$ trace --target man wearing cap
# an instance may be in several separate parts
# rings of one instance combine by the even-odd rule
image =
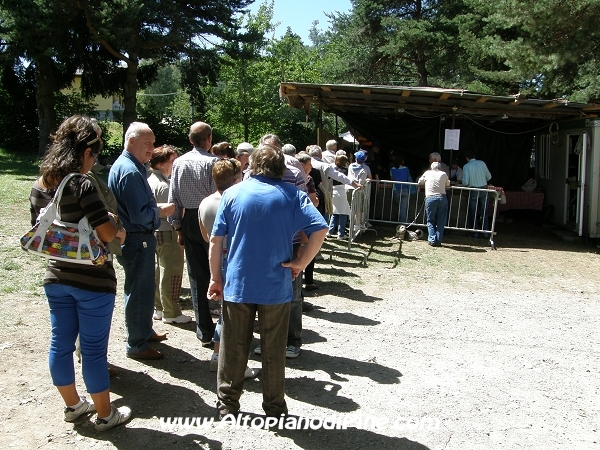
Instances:
[[[367,179],[370,180],[372,179],[372,175],[371,170],[367,164],[365,163],[367,158],[367,151],[362,149],[354,153],[355,161],[349,167],[349,175],[353,180],[357,180],[361,185],[365,184]]]

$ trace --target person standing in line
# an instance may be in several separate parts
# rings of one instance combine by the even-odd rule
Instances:
[[[332,139],[326,142],[325,149],[322,153],[322,160],[327,163],[331,165],[335,165],[336,154],[338,146],[337,141]]]
[[[154,148],[155,136],[148,124],[133,122],[125,133],[125,148],[110,170],[108,184],[116,198],[119,216],[128,235],[122,247],[122,255],[117,257],[125,271],[124,293],[125,301],[125,323],[127,331],[127,342],[126,347],[127,357],[135,359],[162,359],[165,355],[150,346],[148,342],[157,342],[167,339],[166,334],[156,333],[153,329],[152,319],[154,307],[155,283],[155,259],[156,239],[153,232],[160,225],[160,217],[165,217],[174,211],[174,205],[170,203],[157,204],[147,180],[147,171],[144,165],[150,160]]]
[[[112,316],[114,310],[117,281],[112,261],[107,261],[100,265],[89,266],[49,259],[47,264],[43,285],[50,311],[51,335],[48,359],[51,378],[65,404],[63,419],[68,422],[73,422],[86,415],[97,412],[95,427],[97,431],[105,431],[125,422],[131,417],[131,409],[125,406],[118,408],[110,402],[110,383],[107,356],[108,345]],[[49,204],[63,178],[71,173],[88,174],[102,148],[101,130],[96,121],[87,117],[76,115],[65,120],[52,137],[52,142],[40,166],[40,177],[35,181],[30,194],[30,211],[34,224],[42,208]],[[115,237],[125,239],[125,231],[119,231],[118,217],[108,212],[93,182],[85,175],[71,178],[65,185],[59,206],[62,220],[77,224],[85,215],[103,242],[111,242]],[[80,338],[83,380],[94,403],[89,403],[86,398],[79,395],[75,382],[75,373],[73,353],[78,334]]]
[[[242,174],[246,172],[249,166],[249,160],[250,156],[254,150],[253,146],[249,143],[243,142],[237,146],[235,154],[236,160],[240,161],[242,169]]]
[[[182,313],[179,301],[181,291],[184,262],[184,249],[178,242],[178,234],[165,218],[161,218],[159,227],[155,232],[157,243],[156,249],[155,292],[155,305],[154,320],[160,320],[164,323],[189,323],[193,318]],[[150,162],[150,174],[148,178],[148,182],[155,198],[158,203],[166,203],[168,199],[170,179],[173,164],[179,154],[178,150],[173,146],[167,144],[154,149]]]
[[[489,219],[487,213],[489,197],[487,192],[475,191],[469,191],[467,227],[475,230],[479,229],[484,230],[489,230]],[[492,176],[484,162],[476,159],[473,152],[468,152],[465,154],[467,163],[463,168],[463,173],[462,184],[468,187],[480,189],[486,189],[489,182]],[[471,235],[476,238],[480,236],[476,231]],[[479,216],[482,216],[481,227],[478,220]]]
[[[429,154],[429,162],[430,166],[433,162],[439,162],[440,164],[440,170],[441,170],[446,173],[449,179],[450,177],[450,169],[448,165],[442,162],[442,158],[439,152],[434,152]]]
[[[258,311],[262,354],[263,409],[267,416],[278,417],[288,412],[284,391],[286,347],[289,321],[289,307],[293,297],[292,282],[316,254],[323,242],[327,229],[327,225],[306,194],[282,179],[286,169],[283,153],[277,146],[262,143],[251,157],[250,178],[230,188],[223,194],[211,235],[210,252],[211,279],[207,296],[213,299],[223,299],[223,326],[217,376],[217,407],[221,418],[239,413],[245,373],[250,345],[253,338],[254,318]],[[293,259],[292,237],[300,230],[309,236],[306,246],[302,247],[297,259]],[[221,274],[223,237],[228,237],[229,247],[225,283]]]
[[[333,179],[333,194],[332,198],[333,210],[329,225],[328,237],[333,237],[337,234],[337,239],[347,239],[346,230],[346,226],[350,213],[350,206],[347,198],[345,184],[344,184]],[[347,175],[349,162],[347,157],[344,155],[336,156],[334,168],[341,173]]]
[[[408,223],[408,206],[411,190],[412,185],[394,185],[392,193],[392,197],[394,202],[399,205],[399,222],[404,223]],[[404,159],[402,155],[396,155],[394,159],[394,165],[390,170],[390,176],[393,181],[404,182],[408,182],[412,183],[413,181],[408,167],[404,166]]]
[[[208,245],[202,237],[198,219],[198,208],[203,199],[217,191],[212,174],[213,167],[218,158],[209,153],[212,141],[212,128],[204,122],[196,122],[190,126],[189,140],[194,148],[178,158],[173,165],[169,195],[169,202],[175,203],[175,213],[167,219],[178,232],[178,242],[185,247],[185,251],[192,303],[197,326],[196,335],[201,342],[203,346],[210,346],[215,328],[206,294],[210,277],[210,271],[208,259]]]
[[[425,209],[427,218],[428,236],[428,245],[435,247],[440,247],[442,243],[444,232],[444,228],[447,222],[448,206],[448,202],[446,196],[446,187],[450,187],[450,182],[446,173],[442,170],[440,162],[432,162],[431,169],[427,171],[419,178],[418,183],[425,186]]]

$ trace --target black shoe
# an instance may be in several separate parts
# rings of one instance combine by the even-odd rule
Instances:
[[[309,312],[315,309],[315,307],[312,303],[305,301],[303,301],[302,306],[302,312]]]

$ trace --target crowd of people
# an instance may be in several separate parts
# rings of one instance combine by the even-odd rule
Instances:
[[[153,320],[176,325],[195,321],[196,335],[202,346],[214,348],[208,369],[217,373],[217,408],[221,417],[239,412],[244,379],[255,377],[260,372],[247,366],[253,332],[260,331],[260,345],[253,351],[262,357],[263,410],[269,417],[288,413],[284,392],[285,358],[298,358],[302,344],[303,291],[318,289],[313,274],[315,261],[325,237],[345,239],[352,192],[383,173],[380,166],[368,167],[366,150],[348,153],[331,140],[322,148],[311,144],[302,152],[271,134],[264,135],[256,148],[245,141],[234,149],[228,142],[212,143],[212,127],[205,122],[192,123],[188,138],[193,148],[180,156],[178,149],[169,145],[154,146],[156,137],[148,125],[134,121],[125,132],[124,150],[111,167],[107,184],[92,170],[102,149],[101,129],[93,119],[76,115],[61,123],[44,158],[30,197],[32,223],[51,200],[61,180],[70,173],[81,174],[68,182],[59,206],[65,220],[76,222],[85,215],[124,270],[124,310],[126,333],[125,356],[138,360],[164,359],[164,353],[152,347],[152,343],[168,339],[167,333],[155,332]],[[73,421],[96,411],[95,428],[103,432],[128,420],[132,411],[127,407],[116,408],[110,401],[107,349],[117,285],[112,259],[97,267],[49,260],[43,284],[49,304],[52,328],[49,356],[51,377],[65,403],[64,420]],[[468,164],[461,170],[455,162],[449,167],[442,163],[439,153],[430,154],[431,167],[417,181],[425,187],[430,246],[441,246],[447,211],[446,188],[452,178],[468,186],[482,187],[491,177],[484,163],[468,154]],[[73,352],[79,336],[83,377],[92,404],[76,391]],[[183,314],[179,301],[185,260],[187,268],[194,317]],[[412,177],[401,156],[397,155],[388,175],[393,180],[412,183]],[[394,199],[405,213],[409,189],[394,189]],[[209,302],[220,301],[220,314],[215,324]],[[473,196],[473,208],[486,208]]]

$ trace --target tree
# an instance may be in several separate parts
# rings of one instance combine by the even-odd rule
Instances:
[[[161,64],[177,60],[183,53],[193,57],[214,45],[207,39],[211,36],[226,40],[240,39],[236,32],[237,28],[233,15],[249,4],[252,0],[196,0],[184,2],[176,2],[169,0],[108,0],[101,2],[94,2],[86,0],[69,0],[84,12],[87,26],[94,40],[100,44],[115,58],[126,64],[123,92],[124,111],[123,115],[124,129],[136,119],[136,95],[138,88],[138,74],[141,62],[146,60]]]
[[[390,84],[399,83],[408,85],[429,86],[432,78],[436,84],[441,84],[445,74],[453,72],[452,67],[456,66],[456,54],[459,49],[455,44],[458,33],[456,20],[464,11],[463,0],[353,0],[353,10],[349,13],[337,13],[329,16],[332,24],[326,45],[328,55],[334,55],[327,66],[329,74],[338,82],[345,82],[373,84]]]
[[[39,129],[39,146],[38,151],[40,155],[45,151],[49,134],[56,129],[57,121],[54,105],[54,93],[71,83],[79,59],[83,53],[82,48],[87,40],[87,31],[79,14],[63,2],[49,2],[42,0],[0,0],[0,31],[4,45],[2,54],[6,61],[13,61],[16,66],[20,58],[32,63],[35,70],[36,95]]]
[[[497,30],[493,35],[493,42],[488,53],[494,52],[504,63],[503,70],[494,71],[497,76],[511,74],[513,79],[519,79],[518,91],[527,95],[544,98],[555,98],[568,97],[572,100],[586,102],[600,97],[600,85],[597,74],[600,70],[600,47],[598,43],[600,36],[597,25],[597,19],[600,13],[600,3],[594,0],[555,0],[539,1],[507,0],[485,7],[480,0],[469,0],[474,10],[488,22],[497,24]]]

